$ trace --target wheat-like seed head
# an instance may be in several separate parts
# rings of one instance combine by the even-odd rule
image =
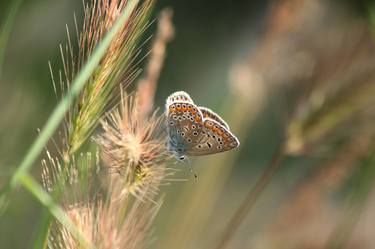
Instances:
[[[69,157],[77,151],[90,135],[109,102],[116,86],[122,85],[122,87],[128,86],[141,71],[134,65],[141,50],[137,47],[137,42],[148,25],[148,18],[155,0],[145,0],[134,10],[129,19],[115,36],[100,63],[84,87],[83,91],[70,109],[65,121],[65,136],[64,161],[69,161]],[[78,42],[76,51],[73,45],[70,32],[67,29],[68,37],[68,41],[65,47],[60,47],[62,56],[63,68],[59,73],[58,77],[53,76],[51,64],[50,66],[55,92],[59,92],[63,93],[69,88],[72,81],[94,50],[101,40],[124,10],[128,1],[113,0],[115,1],[103,0],[94,0],[91,2],[84,2],[84,18],[81,31],[78,30],[78,21],[75,19]],[[59,91],[56,86],[55,77],[61,86]]]
[[[165,176],[171,173],[165,167],[164,163],[171,158],[171,154],[167,151],[166,144],[166,134],[163,127],[163,116],[157,116],[156,111],[150,118],[145,118],[139,111],[139,99],[137,93],[133,96],[123,96],[121,100],[121,105],[107,114],[105,119],[101,120],[103,133],[96,137],[95,140],[99,145],[102,151],[102,156],[108,171],[118,172],[124,182],[124,189],[120,192],[124,193],[129,192],[138,197],[146,196],[143,193],[148,193],[157,192],[157,187]]]
[[[161,204],[154,205],[153,203],[145,203],[138,200],[130,207],[128,213],[123,221],[119,221],[119,213],[118,206],[112,202],[110,203],[100,202],[74,206],[65,209],[67,215],[83,233],[87,241],[91,241],[97,248],[104,249],[118,249],[122,248],[131,249],[135,249],[144,248],[147,243],[146,238],[148,235],[148,231]],[[48,247],[52,249],[77,249],[82,248],[79,242],[69,233],[67,229],[55,223],[51,231],[51,235],[48,241]]]

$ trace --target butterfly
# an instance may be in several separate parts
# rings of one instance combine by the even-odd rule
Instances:
[[[238,147],[240,144],[236,136],[231,133],[228,125],[220,116],[211,110],[205,107],[198,107],[187,93],[182,91],[178,91],[169,96],[166,101],[166,122],[168,137],[168,150],[175,154],[178,159],[184,160],[187,155],[195,156],[206,155],[218,153],[230,150]]]

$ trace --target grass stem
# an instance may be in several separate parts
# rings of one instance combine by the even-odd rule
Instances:
[[[280,167],[285,154],[284,151],[284,143],[281,143],[273,155],[265,170],[252,189],[251,189],[246,198],[241,205],[236,211],[225,228],[223,233],[220,238],[219,242],[216,249],[225,249],[236,232],[247,215],[251,210],[260,196],[263,191],[267,186]]]
[[[34,178],[27,173],[25,173],[19,179],[20,183],[31,193],[46,207],[47,207],[51,214],[62,224],[66,227],[68,231],[72,233],[72,234],[80,243],[80,244],[84,246],[83,248],[95,248],[91,243],[86,240],[79,229],[75,225],[66,215],[64,211],[53,201],[51,197],[39,184]]]

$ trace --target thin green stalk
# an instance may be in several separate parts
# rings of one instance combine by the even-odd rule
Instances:
[[[38,226],[37,224],[36,234],[34,235],[35,239],[33,241],[33,249],[42,249],[47,248],[47,241],[50,230],[50,224],[52,220],[52,215],[47,211],[49,210],[43,209],[42,216],[40,220]]]
[[[91,243],[85,239],[81,232],[58,205],[54,203],[53,199],[51,197],[34,178],[27,173],[25,173],[18,178],[21,184],[40,201],[59,222],[78,240],[80,244],[84,246],[83,248],[95,248]]]
[[[9,184],[1,191],[0,195],[4,194],[4,191],[11,189],[18,185],[19,180],[27,173],[43,149],[50,138],[56,130],[63,119],[68,109],[94,71],[107,51],[112,40],[120,29],[129,19],[132,13],[140,0],[129,0],[123,12],[120,17],[115,23],[108,33],[107,33],[85,65],[73,81],[70,90],[54,110],[40,134],[34,142],[12,177]]]
[[[23,1],[24,0],[15,0],[13,1],[12,1],[9,8],[7,12],[7,15],[0,31],[0,76],[1,78],[2,71],[3,61],[4,63],[5,52],[7,45],[12,29],[17,13]]]

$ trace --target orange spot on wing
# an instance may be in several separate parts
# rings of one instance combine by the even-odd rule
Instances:
[[[197,115],[195,118],[195,122],[197,123],[201,121],[201,118]]]

